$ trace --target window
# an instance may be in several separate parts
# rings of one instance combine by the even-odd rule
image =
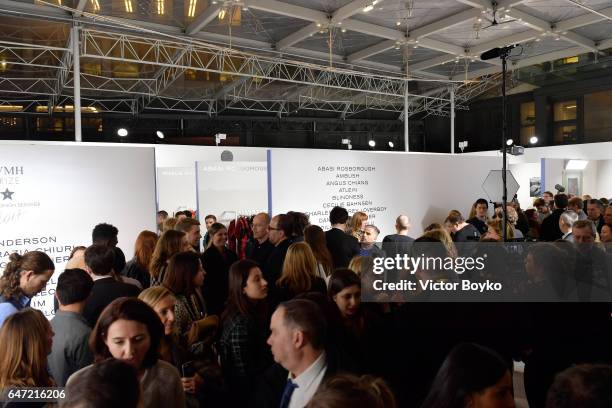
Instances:
[[[584,131],[585,141],[590,142],[599,142],[608,141],[612,132],[612,90],[594,93],[584,95]]]
[[[577,121],[577,100],[568,100],[570,101],[555,102],[553,108],[553,116],[554,120],[553,127],[553,131],[554,143],[559,144],[575,143],[578,142]]]
[[[520,104],[520,145],[529,145],[529,139],[533,136],[535,136],[535,102],[528,102]]]

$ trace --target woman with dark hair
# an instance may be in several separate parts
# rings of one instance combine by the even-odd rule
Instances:
[[[14,253],[9,256],[9,261],[0,280],[0,328],[7,317],[26,307],[28,307],[32,298],[38,293],[44,289],[47,283],[51,278],[55,269],[54,263],[46,253],[39,251],[32,251],[21,255]]]
[[[462,343],[452,349],[441,366],[433,382],[428,395],[420,408],[468,408],[472,407],[493,408],[511,408],[515,406],[513,394],[513,387],[511,369],[508,362],[495,351],[473,343]]]
[[[121,275],[138,280],[144,290],[150,286],[151,276],[149,272],[149,267],[158,239],[157,234],[151,231],[141,231],[136,240],[133,259],[127,262],[125,267],[121,274]]]
[[[207,272],[207,279],[203,289],[203,294],[210,314],[219,316],[223,310],[228,297],[228,274],[229,268],[234,262],[238,261],[238,257],[235,252],[226,247],[228,239],[228,235],[226,227],[220,223],[214,223],[208,231],[210,238],[209,245],[201,257],[202,263],[205,267]]]
[[[184,232],[173,230],[169,230],[164,232],[157,242],[151,258],[150,264],[148,269],[151,277],[151,281],[150,286],[158,286],[163,283],[168,261],[173,255],[179,252],[193,250]]]
[[[202,264],[197,253],[190,251],[177,253],[169,260],[166,274],[164,279],[163,286],[170,290],[176,298],[174,312],[178,334],[186,340],[189,346],[196,342],[198,336],[191,332],[197,326],[197,322],[205,318],[207,314],[207,306],[202,295],[201,291],[207,272],[203,269]]]
[[[333,260],[326,243],[325,234],[321,227],[314,225],[309,225],[304,232],[304,240],[310,247],[317,261],[317,269],[319,276],[327,282],[333,271]]]
[[[368,372],[376,369],[378,359],[376,351],[380,349],[375,338],[381,335],[382,322],[379,317],[361,304],[361,278],[349,268],[338,268],[332,274],[329,283],[328,295],[330,300],[336,307],[342,319],[345,340],[341,340],[343,351],[355,361],[358,369]]]
[[[117,298],[103,310],[93,330],[90,339],[90,347],[94,355],[94,365],[87,366],[73,374],[68,380],[67,387],[82,376],[95,369],[95,364],[112,357],[125,362],[136,370],[142,389],[144,406],[148,408],[170,408],[177,407],[181,408],[185,406],[185,398],[179,374],[175,367],[159,358],[159,349],[164,333],[164,328],[158,316],[152,308],[138,298]]]
[[[31,308],[27,308],[16,312],[7,318],[0,331],[0,348],[4,354],[0,362],[0,391],[12,387],[18,388],[29,387],[55,387],[54,381],[50,378],[47,367],[47,356],[51,352],[53,333],[51,326],[48,321],[40,311]],[[30,405],[43,407],[44,403]]]
[[[266,343],[268,332],[267,324],[269,319],[265,300],[268,292],[268,286],[257,263],[250,260],[243,260],[234,263],[230,268],[229,275],[229,293],[227,307],[222,316],[222,332],[220,342],[221,362],[229,390],[229,394],[232,401],[231,406],[245,406],[254,387],[255,381],[258,377],[272,362],[270,350]]]

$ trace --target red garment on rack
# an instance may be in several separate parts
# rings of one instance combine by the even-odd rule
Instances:
[[[240,260],[245,259],[246,257],[246,250],[247,244],[252,235],[252,229],[248,217],[241,217],[236,220],[231,220],[228,230],[228,247],[238,255]]]

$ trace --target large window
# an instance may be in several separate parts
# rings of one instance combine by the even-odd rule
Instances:
[[[577,100],[567,100],[569,101],[555,102],[553,108],[554,125],[553,129],[554,139],[554,143],[557,144],[576,143],[578,141],[577,128]]]
[[[520,104],[520,144],[524,146],[529,145],[529,139],[533,136],[535,136],[535,102],[528,102]]]
[[[584,134],[586,142],[600,142],[609,141],[612,134],[612,91],[603,91],[584,95]]]

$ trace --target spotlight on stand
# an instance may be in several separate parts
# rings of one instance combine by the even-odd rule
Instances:
[[[537,144],[538,142],[538,137],[536,136],[532,136],[529,140],[530,144]]]
[[[128,130],[125,128],[119,128],[117,131],[117,135],[121,137],[126,137],[128,134]]]
[[[390,148],[394,148],[394,144],[391,140],[390,142],[389,140],[388,145]]]
[[[371,139],[368,141],[368,145],[373,148],[377,145],[376,144],[375,140]]]
[[[156,130],[156,136],[160,139],[164,139],[165,136],[163,132],[158,130],[157,132]]]
[[[508,146],[512,146],[514,143],[513,139],[507,139],[506,141],[506,145]]]

